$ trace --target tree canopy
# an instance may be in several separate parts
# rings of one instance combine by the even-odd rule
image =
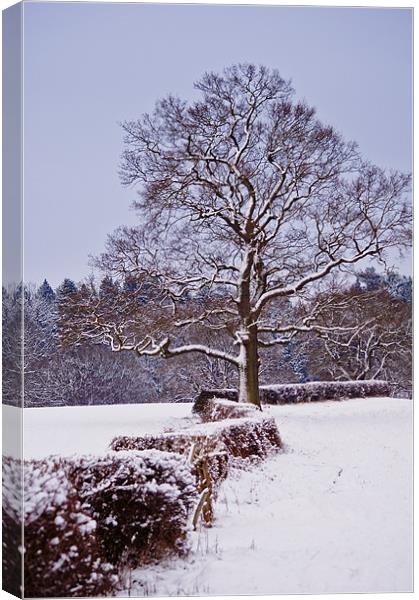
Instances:
[[[129,350],[141,355],[159,355],[167,358],[194,351],[232,363],[240,370],[240,399],[258,404],[260,349],[289,342],[295,335],[325,327],[317,322],[322,307],[316,304],[311,313],[300,311],[300,319],[280,308],[282,299],[300,303],[327,277],[346,270],[367,259],[387,260],[389,250],[406,248],[410,242],[411,210],[407,197],[411,176],[397,171],[388,172],[363,159],[355,143],[346,141],[334,128],[320,122],[313,107],[294,99],[291,85],[274,70],[241,63],[224,70],[223,74],[207,73],[194,85],[201,98],[190,102],[171,96],[157,102],[152,113],[122,124],[125,144],[120,171],[122,183],[139,187],[135,204],[139,217],[139,227],[122,227],[108,238],[107,247],[96,263],[113,278],[130,278],[155,287],[153,317],[159,313],[158,326],[147,327],[147,317],[143,326],[133,326],[134,312],[106,313],[97,304],[82,334],[110,343],[115,351]],[[225,331],[232,341],[229,351],[188,340],[188,331],[197,324],[204,329]],[[183,330],[185,343],[173,343],[174,331]],[[210,299],[203,308],[198,299],[205,293]]]

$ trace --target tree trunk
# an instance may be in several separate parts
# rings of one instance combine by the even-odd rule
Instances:
[[[241,363],[239,369],[239,402],[250,403],[257,406],[262,410],[260,401],[259,386],[259,363],[258,350],[257,331],[256,327],[250,327],[247,333],[242,336],[240,358],[241,356]]]

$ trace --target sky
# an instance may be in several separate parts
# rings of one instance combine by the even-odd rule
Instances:
[[[120,225],[137,223],[138,218],[129,206],[136,196],[136,189],[123,187],[118,179],[118,165],[123,148],[120,122],[138,117],[152,109],[156,100],[170,93],[186,99],[194,98],[193,84],[206,71],[218,71],[236,62],[250,62],[278,69],[284,78],[291,79],[297,95],[316,107],[320,118],[335,127],[348,139],[357,141],[363,156],[382,167],[410,171],[412,167],[412,11],[408,9],[346,8],[259,6],[66,3],[24,3],[24,192],[25,214],[25,280],[39,284],[45,277],[55,287],[66,277],[79,281],[90,273],[89,255],[96,255],[103,250],[107,234]]]

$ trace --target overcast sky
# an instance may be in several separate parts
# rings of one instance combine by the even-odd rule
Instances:
[[[410,172],[412,135],[411,43],[412,14],[409,9],[335,8],[105,4],[63,3],[24,3],[25,243],[25,281],[41,282],[45,276],[55,287],[66,276],[78,281],[89,274],[88,255],[101,252],[107,234],[119,225],[136,223],[135,214],[129,209],[136,190],[121,187],[117,173],[123,138],[118,122],[137,117],[153,108],[154,101],[170,92],[189,99],[193,94],[193,83],[207,70],[219,70],[235,62],[252,62],[278,68],[283,78],[291,78],[297,95],[316,107],[321,118],[358,143],[365,157],[381,166]]]

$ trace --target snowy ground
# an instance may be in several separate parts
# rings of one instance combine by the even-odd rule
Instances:
[[[412,404],[410,400],[387,399],[365,399],[345,401],[271,407],[265,410],[276,417],[285,446],[285,452],[270,459],[252,471],[237,473],[223,484],[217,507],[217,521],[213,529],[192,533],[193,551],[188,559],[171,561],[134,572],[129,592],[133,595],[188,595],[371,592],[412,591]],[[31,409],[25,411],[25,456],[39,456],[51,453],[103,452],[113,435],[162,430],[179,422],[190,414],[190,405],[156,405]]]
[[[185,419],[190,418],[192,404],[141,404],[44,408],[25,409],[24,416],[24,439],[25,457],[40,457],[52,454],[70,455],[76,452],[80,454],[89,453],[96,454],[108,451],[111,440],[118,435],[137,435],[143,433],[156,433],[168,428],[176,428],[180,426],[185,426]]]

